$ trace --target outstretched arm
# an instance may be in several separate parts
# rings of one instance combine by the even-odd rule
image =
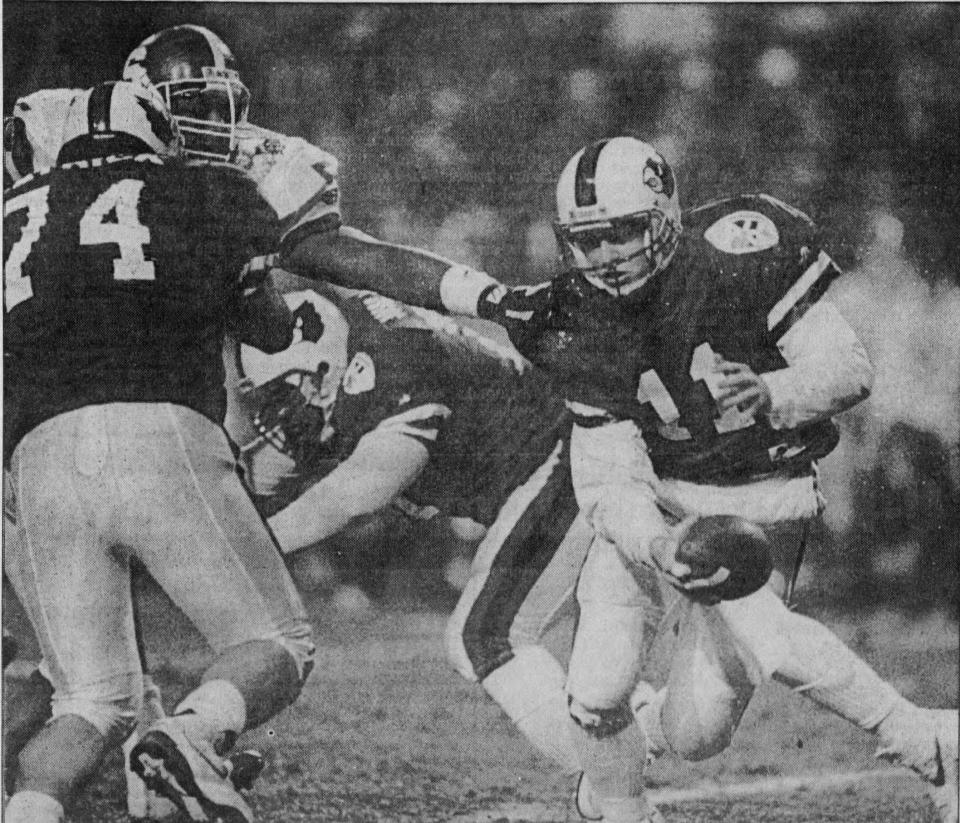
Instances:
[[[482,293],[497,285],[497,281],[485,273],[422,249],[380,241],[357,229],[347,226],[341,226],[335,230],[301,235],[293,234],[282,246],[279,264],[301,276],[325,280],[341,287],[371,290],[408,304],[457,314],[474,315]]]
[[[389,505],[421,472],[429,458],[427,447],[417,439],[396,431],[376,429],[360,439],[355,449],[347,459],[288,506],[267,520],[283,553],[290,553],[314,544],[340,531],[356,517],[375,512]]]

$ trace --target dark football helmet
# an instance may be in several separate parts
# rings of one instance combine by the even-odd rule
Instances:
[[[236,147],[238,126],[246,123],[250,97],[249,91],[240,79],[235,58],[227,45],[209,29],[194,25],[180,25],[160,31],[143,41],[127,58],[122,76],[126,80],[155,88],[169,106],[183,133],[188,155],[202,159],[230,161]]]

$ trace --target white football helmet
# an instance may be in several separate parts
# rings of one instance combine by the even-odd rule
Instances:
[[[156,89],[170,108],[184,135],[187,153],[199,159],[230,161],[236,148],[238,127],[246,123],[250,98],[250,92],[240,79],[235,58],[228,46],[214,33],[206,28],[194,25],[181,25],[165,29],[149,37],[132,51],[123,67],[122,78]]]
[[[12,115],[4,119],[4,166],[13,183],[39,170],[54,166],[64,141],[64,129],[71,105],[78,96],[85,92],[80,89],[57,88],[41,90],[20,98],[16,101]]]
[[[618,137],[598,141],[577,152],[564,168],[557,185],[557,215],[555,229],[563,260],[595,287],[617,296],[625,296],[636,291],[667,267],[677,247],[681,230],[681,216],[675,180],[671,167],[652,146],[632,137]],[[613,247],[613,253],[601,261],[596,251],[601,248]],[[618,246],[637,246],[621,251]]]
[[[183,141],[176,123],[163,101],[154,91],[129,82],[112,81],[100,84],[78,95],[71,103],[64,128],[64,141],[57,157],[57,164],[92,158],[149,153],[169,158],[180,157],[183,152]]]
[[[126,82],[112,80],[85,90],[69,89],[44,90],[18,99],[13,115],[4,121],[4,160],[6,169],[14,182],[33,172],[68,162],[117,155],[152,153],[165,157],[178,157],[182,152],[183,144],[177,125],[156,92]]]
[[[275,354],[267,354],[251,346],[240,345],[237,356],[237,365],[240,378],[240,403],[261,439],[287,455],[306,447],[316,448],[333,434],[328,424],[347,365],[349,327],[346,318],[333,302],[310,289],[283,294],[295,318],[293,342],[286,350]],[[308,444],[302,442],[306,437],[313,441]]]

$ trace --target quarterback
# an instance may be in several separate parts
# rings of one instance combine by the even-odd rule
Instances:
[[[614,138],[593,143],[573,156],[558,181],[556,232],[565,268],[554,280],[532,287],[484,286],[481,278],[452,294],[449,281],[418,297],[409,284],[387,276],[372,286],[397,298],[460,311],[479,294],[474,312],[504,325],[519,350],[559,384],[576,418],[571,437],[571,465],[578,502],[596,537],[577,584],[580,620],[566,680],[571,719],[553,718],[554,740],[567,735],[586,775],[578,795],[584,817],[634,823],[653,818],[639,777],[646,755],[669,747],[691,760],[715,755],[726,746],[757,683],[772,677],[880,738],[881,755],[912,769],[925,779],[943,821],[957,821],[957,713],[920,709],[902,697],[820,623],[790,611],[768,586],[738,599],[720,600],[714,577],[697,579],[676,553],[693,518],[732,515],[764,528],[776,553],[788,558],[824,502],[817,485],[816,461],[830,452],[839,437],[831,417],[866,397],[873,377],[869,360],[852,330],[824,295],[838,271],[808,217],[774,198],[759,194],[730,198],[681,214],[673,171],[657,151],[635,138]],[[679,642],[666,688],[658,693],[639,680],[650,622],[663,608],[637,569],[653,566],[682,591],[671,613],[679,623]],[[559,665],[544,658],[523,670],[516,659],[499,672],[511,702],[534,704],[564,679]]]

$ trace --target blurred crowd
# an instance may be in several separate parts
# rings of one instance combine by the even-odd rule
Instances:
[[[4,3],[4,113],[18,96],[44,86],[86,85],[116,76],[129,49],[153,30],[187,21],[211,27],[233,47],[252,93],[251,120],[320,145],[340,158],[345,218],[385,239],[423,246],[486,269],[506,281],[533,281],[551,274],[557,256],[551,226],[553,182],[572,151],[595,138],[628,132],[656,144],[678,172],[681,202],[689,206],[735,192],[764,191],[800,207],[827,230],[833,255],[848,273],[837,285],[837,299],[873,357],[878,375],[872,398],[845,417],[842,445],[822,466],[831,507],[811,567],[819,582],[850,587],[864,599],[894,591],[906,608],[958,603],[960,532],[960,111],[960,8],[952,4],[404,5],[244,3],[54,3],[21,1]]]

